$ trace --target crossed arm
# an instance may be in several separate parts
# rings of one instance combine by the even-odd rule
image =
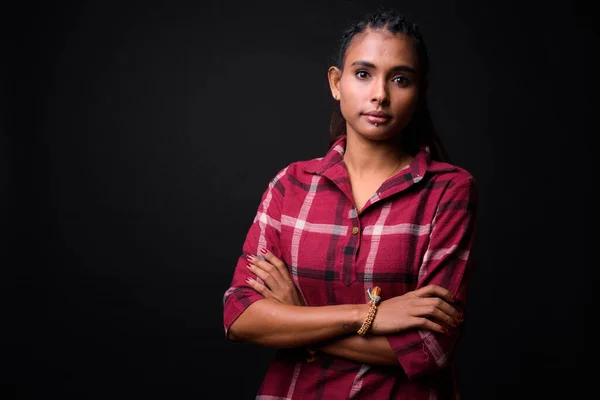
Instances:
[[[304,305],[286,267],[280,259],[270,252],[263,252],[264,260],[250,253],[270,243],[278,242],[278,231],[267,224],[260,225],[265,220],[277,220],[278,212],[276,208],[266,217],[265,208],[260,209],[244,248],[245,254],[240,260],[232,286],[225,295],[225,327],[228,338],[274,347],[290,347],[311,346],[324,352],[366,364],[401,365],[408,376],[413,377],[440,369],[447,365],[457,334],[456,326],[462,321],[461,307],[465,304],[467,280],[465,275],[471,260],[469,253],[472,246],[475,216],[472,206],[473,182],[468,178],[449,187],[439,206],[433,221],[429,244],[419,272],[417,289],[404,295],[386,299],[381,302],[368,335],[364,337],[355,334],[368,312],[368,304],[353,304],[313,307]],[[270,201],[270,196],[279,196],[275,189],[265,194],[263,204],[278,204]],[[261,279],[246,279],[253,276]]]
[[[308,345],[323,352],[342,357],[366,364],[400,365],[388,341],[384,335],[413,328],[423,328],[446,334],[449,327],[456,327],[462,320],[460,313],[450,305],[453,300],[451,293],[442,287],[432,285],[382,302],[370,331],[371,335],[361,336],[356,334],[368,312],[368,304],[313,307],[305,307],[284,263],[267,250],[263,260],[255,256],[247,256],[247,266],[250,271],[261,279],[263,283],[250,277],[245,281],[266,299],[255,301],[231,326],[228,337],[232,340],[243,340],[274,347],[298,347]]]

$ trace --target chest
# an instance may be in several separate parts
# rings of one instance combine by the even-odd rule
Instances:
[[[333,185],[311,193],[302,191],[287,193],[282,209],[280,242],[282,257],[293,277],[309,304],[335,304],[343,302],[364,302],[367,288],[378,284],[387,293],[402,294],[416,286],[419,267],[426,252],[437,200],[428,190],[408,190],[373,201],[363,213],[358,213],[354,202],[345,194]]]
[[[379,180],[351,179],[351,190],[355,206],[356,206],[357,210],[362,210],[365,205],[381,185],[384,180]]]

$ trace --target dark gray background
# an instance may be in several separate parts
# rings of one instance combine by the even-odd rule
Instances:
[[[0,382],[6,398],[169,399],[203,398],[212,389],[227,399],[253,399],[271,356],[271,350],[224,341],[221,301],[261,195],[272,175],[289,162],[321,156],[326,152],[331,101],[326,79],[328,62],[347,20],[361,16],[381,3],[349,1],[318,3],[159,1],[117,2],[3,2],[1,179],[4,235],[1,268],[2,347]],[[593,228],[598,223],[596,202],[593,197],[598,83],[598,31],[590,0],[551,5],[541,1],[427,1],[381,2],[394,6],[419,21],[431,56],[430,106],[436,126],[454,162],[472,172],[478,183],[480,202],[476,251],[478,261],[458,360],[465,400],[529,398],[580,394],[591,385],[598,352],[591,327],[598,308],[598,270]]]

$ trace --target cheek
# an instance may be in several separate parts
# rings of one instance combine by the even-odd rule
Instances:
[[[340,89],[342,96],[349,100],[354,99],[360,97],[362,92],[364,92],[364,83],[357,80],[352,76],[344,76],[340,81]]]
[[[340,109],[342,114],[346,120],[354,114],[356,110],[356,102],[352,97],[350,93],[344,92],[341,97],[340,102]]]
[[[413,93],[403,93],[405,94],[398,95],[395,99],[393,108],[394,108],[396,112],[400,115],[404,115],[409,116],[413,114],[417,107],[418,103],[418,96]]]
[[[363,91],[361,90],[360,85],[358,85],[346,82],[347,83],[341,82],[343,83],[340,88],[341,92],[340,106],[343,114],[349,116],[355,114],[360,111],[363,102],[362,95]]]

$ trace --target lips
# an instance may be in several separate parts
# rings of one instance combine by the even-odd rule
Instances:
[[[372,112],[363,113],[364,117],[371,123],[376,124],[383,124],[391,120],[391,116],[388,114],[384,112],[380,111],[370,111]]]

